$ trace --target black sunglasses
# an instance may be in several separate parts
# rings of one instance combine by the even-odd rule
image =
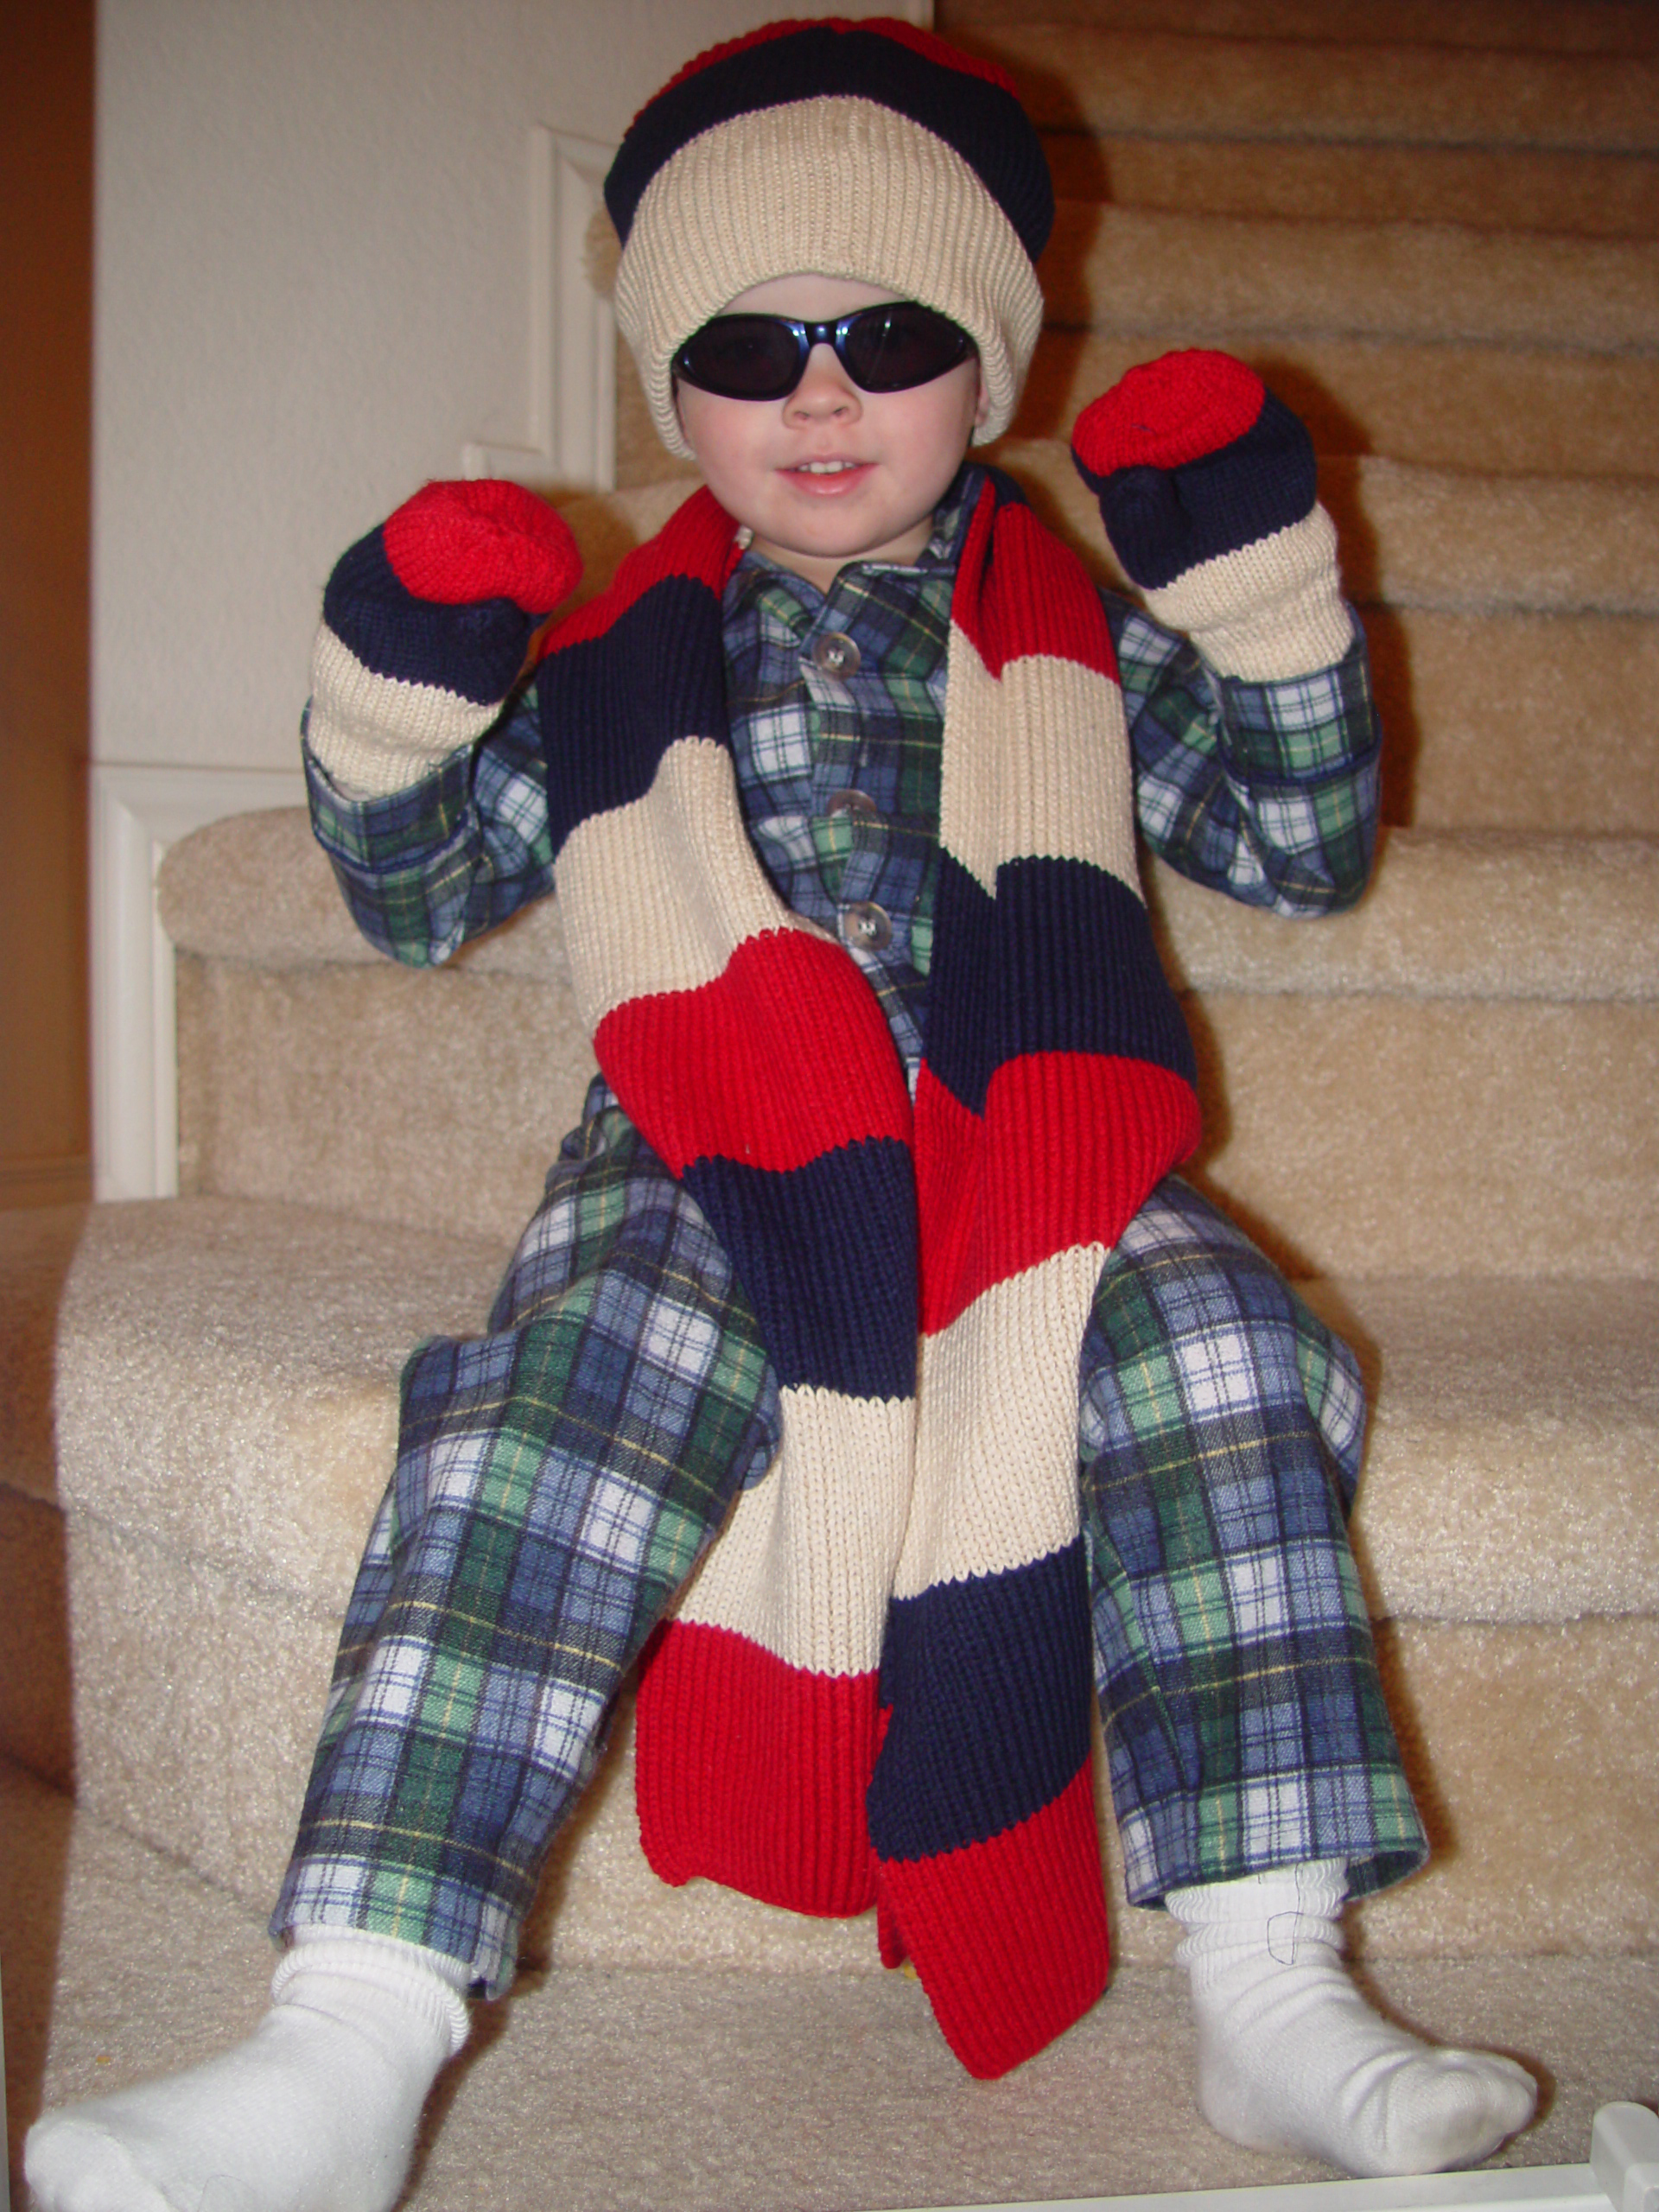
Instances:
[[[798,388],[815,345],[829,343],[855,385],[873,394],[903,391],[932,381],[974,354],[974,342],[966,332],[941,315],[916,302],[899,302],[864,307],[832,321],[811,322],[765,314],[741,314],[714,318],[684,342],[671,364],[675,376],[716,397],[757,401],[779,401]]]

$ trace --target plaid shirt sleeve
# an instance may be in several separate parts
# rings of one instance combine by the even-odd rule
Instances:
[[[406,791],[376,798],[353,799],[340,792],[307,747],[304,755],[313,830],[330,861],[358,928],[377,948],[407,965],[427,966],[442,963],[465,942],[552,888],[553,874],[544,769],[532,686],[473,750],[459,752]]]
[[[1378,815],[1380,741],[1363,635],[1356,621],[1354,644],[1335,666],[1293,679],[1257,684],[1211,671],[1188,641],[1162,628],[1125,600],[1103,593],[1119,663],[1135,765],[1137,817],[1149,847],[1183,874],[1243,901],[1294,917],[1338,912],[1357,902],[1370,876]]]

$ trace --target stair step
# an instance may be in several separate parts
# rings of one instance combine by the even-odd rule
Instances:
[[[1659,1250],[1659,1170],[1653,1099],[1659,1086],[1659,983],[1650,926],[1659,848],[1643,840],[1428,839],[1402,832],[1400,882],[1350,915],[1313,924],[1281,922],[1159,879],[1175,975],[1205,978],[1188,999],[1209,1134],[1196,1164],[1300,1273],[1650,1274]],[[435,972],[361,960],[285,967],[282,941],[257,944],[254,860],[327,872],[292,815],[254,831],[219,823],[174,848],[162,871],[163,914],[187,952],[179,962],[181,1172],[188,1189],[266,1199],[302,1198],[382,1220],[428,1223],[511,1240],[529,1214],[593,1065],[567,987],[550,901]],[[210,922],[230,883],[246,916],[219,954]],[[495,1076],[481,1088],[466,1072],[488,1062]],[[194,886],[206,879],[220,889],[198,904]]]
[[[1578,1276],[1626,1274],[1649,1279],[1659,1269],[1659,1011],[1652,1003],[1589,1006],[1484,1001],[1392,1001],[1385,1013],[1363,999],[1211,994],[1186,1003],[1198,1059],[1207,1133],[1190,1170],[1294,1274]]]
[[[1241,2151],[1197,2123],[1185,2094],[1191,2033],[1182,1976],[1160,1967],[1120,1967],[1105,2001],[1071,2033],[997,2089],[971,2082],[947,2054],[912,1980],[868,1971],[772,1974],[666,1967],[544,1969],[535,1950],[510,2002],[482,2007],[474,2050],[445,2084],[440,2126],[423,2151],[406,2212],[546,2212],[549,2173],[559,2175],[559,2202],[654,2212],[760,2212],[784,2202],[820,2208],[1088,2197],[1102,2193],[1257,2185],[1324,2177],[1313,2162]],[[229,2047],[257,2018],[271,1965],[260,1915],[15,1771],[0,1767],[0,1951],[5,1960],[13,2140],[39,2107],[121,2088]],[[1659,2025],[1659,1962],[1636,1958],[1497,1957],[1471,1961],[1387,1961],[1373,1972],[1377,1992],[1402,2017],[1451,2042],[1496,2044],[1524,2055],[1551,2082],[1548,2113],[1502,2157],[1513,2165],[1579,2163],[1586,2156],[1592,2112],[1610,2100],[1647,2096]],[[594,2125],[594,2083],[604,2082],[603,2125]]]
[[[1659,347],[1659,246],[1649,240],[1568,238],[1432,225],[1209,216],[1062,201],[1039,269],[1050,323],[1128,334],[1180,329],[1189,343],[1294,334],[1612,352]]]
[[[1548,53],[1443,45],[1229,37],[1065,22],[1006,22],[957,30],[961,41],[1000,60],[1014,78],[1027,111],[1039,126],[1169,137],[1274,138],[1423,145],[1478,143],[1629,153],[1659,152],[1659,66],[1649,54]]]
[[[1659,851],[1648,838],[1396,830],[1386,835],[1375,883],[1359,909],[1313,924],[1249,912],[1154,863],[1148,885],[1164,953],[1182,989],[1251,994],[1628,1001],[1659,1000]],[[162,924],[180,953],[258,970],[357,966],[389,979],[411,975],[385,960],[353,927],[302,809],[284,809],[225,818],[183,839],[168,852],[160,880]],[[566,971],[556,900],[547,899],[463,949],[447,972],[557,984]]]
[[[939,0],[934,20],[943,36],[965,39],[973,26],[1084,25],[1102,33],[1146,30],[1198,36],[1311,40],[1319,41],[1508,48],[1540,53],[1659,54],[1659,20],[1648,0],[1391,0],[1382,8],[1373,0]]]
[[[1484,613],[1518,612],[1653,617],[1659,613],[1659,480],[1541,475],[1496,476],[1413,466],[1375,456],[1332,456],[1319,467],[1320,496],[1338,524],[1344,590],[1357,604]],[[1042,510],[1119,589],[1125,584],[1106,547],[1096,500],[1075,467],[1065,440],[1000,441],[995,457],[1041,499]]]
[[[1606,238],[1651,238],[1659,232],[1659,164],[1649,156],[1474,146],[1411,146],[1112,135],[1100,138],[1078,130],[1049,130],[1043,139],[1056,194],[1062,199],[1203,214],[1385,223],[1403,221]]]
[[[1400,461],[1459,470],[1640,478],[1659,475],[1659,356],[1395,340],[1353,339],[1316,333],[1227,333],[1224,348],[1252,364],[1305,420],[1321,454],[1373,453]],[[1132,336],[1050,327],[1040,339],[1014,428],[1022,436],[1066,436],[1081,410],[1137,363],[1198,341],[1191,330],[1174,326]],[[626,384],[618,393],[626,415]]]
[[[1374,886],[1355,911],[1312,925],[1267,915],[1240,916],[1231,903],[1157,864],[1148,888],[1169,972],[1185,991],[1287,996],[1636,1004],[1659,1001],[1659,846],[1653,840],[1397,830],[1384,834]]]
[[[423,1334],[476,1327],[503,1254],[482,1241],[379,1228],[368,1238],[321,1210],[206,1199],[91,1209],[58,1303],[58,1490],[67,1560],[78,1789],[84,1801],[250,1897],[268,1897],[285,1856],[344,1599],[363,1535],[390,1469],[397,1375],[404,1352]],[[1329,1284],[1317,1294],[1380,1367],[1374,1455],[1377,1489],[1361,1513],[1360,1542],[1418,1772],[1440,1834],[1453,1834],[1500,1769],[1515,1814],[1482,1819],[1441,1872],[1376,1905],[1390,1949],[1463,1950],[1553,1946],[1576,1910],[1610,1950],[1650,1940],[1641,1878],[1651,1830],[1651,1768],[1627,1757],[1659,1694],[1659,1515],[1655,1515],[1653,1341],[1659,1294],[1651,1285],[1464,1283]],[[559,1859],[560,1942],[580,1957],[747,1957],[774,1963],[847,1963],[864,1933],[812,1927],[710,1890],[665,1892],[647,1875],[632,1832],[626,1742]],[[1525,1716],[1542,1697],[1573,1716],[1580,1812],[1563,1815],[1558,1783],[1526,1734]],[[1129,1955],[1162,1955],[1163,1924],[1133,1914]],[[1573,1886],[1593,1855],[1596,1881]]]

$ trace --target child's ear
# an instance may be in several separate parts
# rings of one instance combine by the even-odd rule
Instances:
[[[982,366],[976,369],[977,397],[974,420],[976,429],[982,428],[989,411],[990,403]]]

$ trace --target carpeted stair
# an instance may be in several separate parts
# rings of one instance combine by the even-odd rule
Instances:
[[[1096,524],[1056,435],[1128,362],[1197,339],[1252,359],[1313,423],[1350,583],[1370,630],[1390,733],[1387,836],[1375,890],[1355,915],[1309,925],[1249,915],[1154,869],[1148,887],[1200,1047],[1209,1134],[1198,1170],[1365,1352],[1376,1410],[1357,1536],[1400,1722],[1438,1854],[1427,1874],[1353,1914],[1353,1940],[1381,1989],[1433,2027],[1506,2044],[1550,2076],[1554,2103],[1512,2160],[1580,2160],[1593,2103],[1659,2097],[1659,14],[1633,0],[1360,6],[1357,0],[1049,0],[1043,9],[957,0],[939,27],[1005,60],[1045,127],[1065,204],[1044,270],[1053,319],[1004,461],[1109,575]],[[221,823],[168,855],[161,905],[179,953],[181,1199],[0,1217],[0,1751],[16,1764],[0,1795],[0,1907],[14,2132],[41,2103],[199,2052],[258,2010],[264,1909],[285,1856],[346,1587],[391,1458],[397,1366],[422,1334],[474,1329],[592,1065],[573,1017],[550,903],[429,976],[395,970],[356,938],[300,816]],[[1314,2177],[1318,2168],[1231,2151],[1196,2122],[1166,1923],[1115,1904],[1119,1986],[1064,2044],[993,2089],[957,2074],[911,1981],[875,1974],[872,1928],[800,1922],[702,1885],[670,1892],[648,1874],[633,1837],[626,1724],[594,1800],[550,1869],[521,1989],[450,2086],[448,2116],[411,2202],[422,2206],[933,2203]],[[677,499],[624,385],[617,496],[571,508],[596,572]]]

